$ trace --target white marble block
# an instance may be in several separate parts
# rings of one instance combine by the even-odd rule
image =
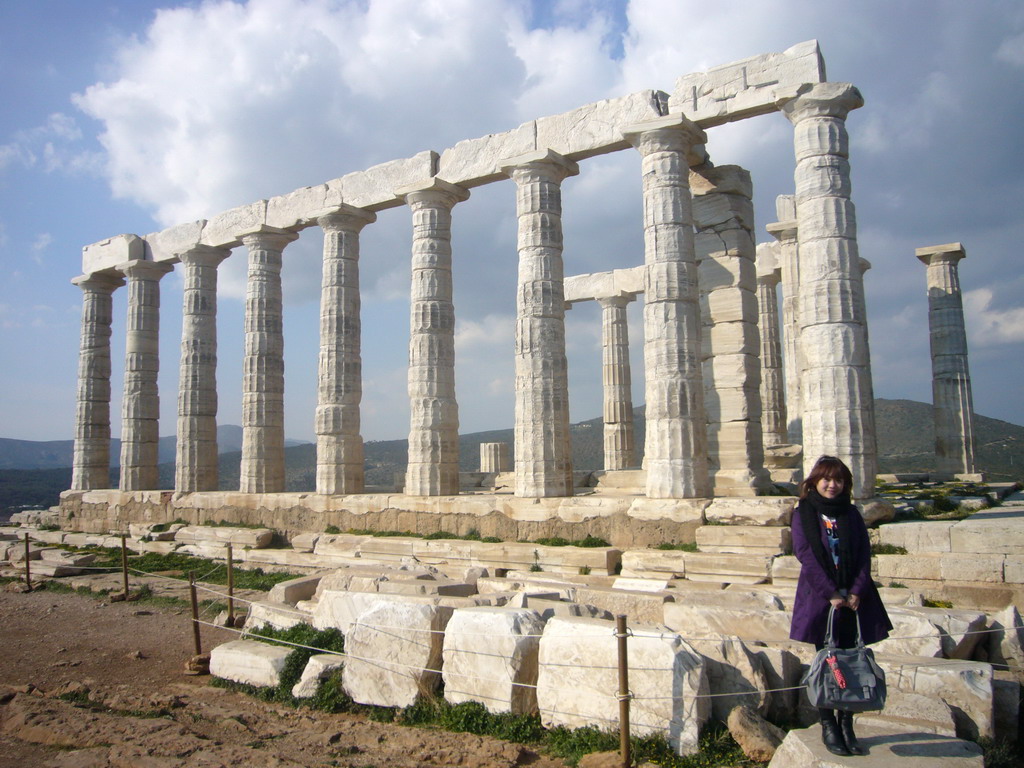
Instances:
[[[214,648],[210,657],[210,673],[217,677],[240,683],[264,687],[277,687],[287,657],[294,649],[287,646],[275,645],[253,640],[237,640],[225,643]]]

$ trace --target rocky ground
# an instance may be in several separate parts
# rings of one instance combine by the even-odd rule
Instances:
[[[184,663],[193,653],[192,627],[186,609],[136,603],[108,602],[71,593],[0,591],[0,762],[5,766],[37,766],[45,768],[98,768],[105,766],[154,768],[248,766],[253,768],[294,766],[395,767],[458,766],[486,768],[509,766],[561,767],[565,764],[522,746],[484,737],[378,723],[350,715],[330,715],[266,703],[209,685],[209,677],[184,675]],[[235,636],[225,631],[203,627],[204,651]]]

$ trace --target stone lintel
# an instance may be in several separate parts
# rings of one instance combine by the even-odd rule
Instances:
[[[795,239],[797,237],[798,223],[796,219],[770,223],[765,226],[766,231],[779,241]]]
[[[564,278],[564,294],[566,304],[610,298],[620,297],[633,299],[644,291],[643,285],[645,265],[603,272],[579,275]]]
[[[394,191],[396,196],[407,202],[410,195],[419,192],[440,192],[451,196],[457,203],[469,198],[470,194],[469,190],[434,176],[400,187]]]
[[[540,149],[509,158],[504,159],[500,164],[501,171],[507,176],[511,177],[513,172],[518,168],[534,164],[546,163],[561,167],[564,171],[566,176],[573,176],[579,174],[579,167],[577,163],[550,149]]]
[[[935,257],[944,257],[950,260],[954,260],[954,263],[966,257],[966,252],[960,241],[946,244],[924,247],[915,249],[915,255],[924,264],[929,265]]]
[[[166,262],[173,263],[177,261],[180,254],[201,247],[216,247],[202,245],[202,233],[207,220],[199,220],[173,226],[158,232],[148,234],[143,237],[146,245],[147,258],[155,262]]]
[[[146,254],[146,242],[138,236],[133,234],[121,234],[84,247],[82,257],[82,270],[85,275],[103,272],[108,272],[118,269],[118,265],[130,260],[144,259]]]
[[[669,100],[669,111],[684,113],[702,128],[706,128],[775,111],[780,100],[793,95],[798,87],[807,83],[820,83],[826,80],[825,66],[817,40],[810,40],[793,46],[781,53],[768,53],[683,76],[677,79],[673,93]]]
[[[206,221],[202,229],[201,244],[217,247],[233,248],[241,245],[240,233],[245,233],[266,224],[267,200],[261,200],[254,203],[237,207],[221,213]]]
[[[340,190],[340,202],[373,212],[401,206],[405,203],[402,198],[395,194],[395,190],[438,174],[439,154],[432,150],[425,150],[411,157],[388,161],[363,170],[347,174],[339,179],[326,183],[332,196],[335,190]]]

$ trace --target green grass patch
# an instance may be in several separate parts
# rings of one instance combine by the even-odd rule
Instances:
[[[878,543],[871,546],[871,555],[904,555],[908,554],[908,550],[901,546],[889,544]]]
[[[341,529],[334,525],[329,525],[324,529],[326,534],[334,535],[342,533]]]
[[[952,602],[944,600],[936,600],[925,598],[922,601],[923,607],[950,609],[954,607]]]
[[[574,546],[584,548],[593,548],[608,547],[611,545],[605,539],[588,535],[581,539],[571,540],[561,537],[545,537],[539,538],[530,543],[554,547]]]
[[[665,551],[676,551],[695,552],[699,551],[696,542],[682,543],[663,542],[655,547],[655,549]]]

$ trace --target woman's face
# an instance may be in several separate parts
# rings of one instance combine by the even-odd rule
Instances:
[[[816,484],[816,491],[823,497],[829,499],[834,499],[843,493],[844,487],[843,481],[838,478],[821,477]]]

